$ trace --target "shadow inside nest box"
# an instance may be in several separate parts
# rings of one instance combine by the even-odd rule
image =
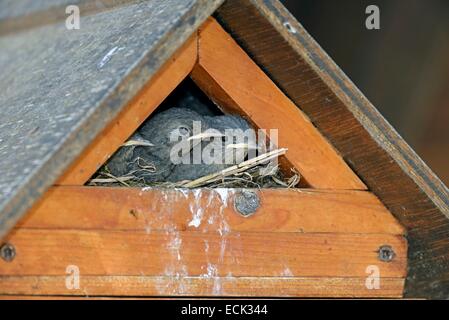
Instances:
[[[196,188],[200,187],[219,188],[281,188],[304,187],[302,180],[300,184],[299,173],[293,171],[284,164],[282,154],[274,152],[273,161],[251,161],[260,156],[264,157],[274,148],[266,137],[262,140],[259,133],[250,120],[240,115],[229,115],[224,113],[190,78],[186,78],[163,102],[122,146],[91,178],[86,184],[90,186],[156,187],[167,188]],[[181,135],[179,139],[183,141],[182,133],[188,137],[190,152],[180,151],[182,160],[188,158],[192,164],[175,164],[172,157],[175,146],[168,137],[175,131]],[[243,145],[238,137],[232,137],[232,142],[224,132],[229,129],[253,130],[256,139],[245,138]],[[219,150],[217,154],[224,159],[229,153],[234,162],[225,164],[216,164],[204,159],[205,149],[212,155]],[[212,131],[212,136],[190,139],[197,136],[194,123],[200,123],[200,133]],[[230,175],[217,174],[238,164],[244,166]],[[195,162],[194,149],[201,147],[201,163]],[[252,153],[250,149],[257,150],[257,157]],[[239,148],[245,149],[241,154]],[[278,156],[280,161],[278,167],[277,162]]]

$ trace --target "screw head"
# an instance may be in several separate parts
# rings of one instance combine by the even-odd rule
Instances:
[[[235,210],[243,216],[248,217],[255,213],[260,206],[260,199],[256,192],[244,190],[236,194],[234,201],[234,206]]]
[[[11,262],[15,257],[16,255],[16,251],[14,246],[8,243],[4,243],[0,248],[0,254],[1,258],[7,262]]]
[[[378,259],[384,262],[391,262],[394,258],[396,254],[395,253],[391,246],[387,245],[384,245],[380,247],[378,251]]]

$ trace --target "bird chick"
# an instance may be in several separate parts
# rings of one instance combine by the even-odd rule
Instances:
[[[243,161],[247,154],[248,148],[254,148],[256,144],[255,138],[250,130],[250,126],[247,121],[238,116],[228,115],[220,116],[204,116],[203,120],[208,128],[203,136],[200,136],[201,140],[201,163],[178,164],[174,167],[172,172],[167,179],[172,182],[177,182],[187,180],[193,180],[222,170],[228,167],[239,163]],[[191,160],[194,155],[187,155]]]
[[[143,124],[131,138],[134,143],[123,146],[107,163],[107,167],[113,176],[133,176],[147,183],[168,181],[175,182],[186,180],[192,180],[221,170],[232,165],[242,162],[247,154],[247,146],[255,146],[255,136],[247,135],[251,126],[241,117],[229,115],[213,116],[203,116],[189,108],[171,108],[157,114]],[[199,147],[200,152],[196,153]]]
[[[107,167],[113,176],[123,176],[128,175],[136,177],[147,183],[165,181],[171,173],[175,165],[171,160],[171,153],[174,145],[180,143],[179,139],[173,140],[173,136],[183,138],[180,140],[186,142],[188,137],[192,136],[194,123],[202,124],[203,117],[194,111],[184,108],[171,108],[167,110],[157,114],[143,124],[131,138],[137,140],[150,142],[153,146],[124,146],[113,156],[107,164]]]

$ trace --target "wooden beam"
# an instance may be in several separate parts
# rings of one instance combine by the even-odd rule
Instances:
[[[313,188],[332,189],[354,189],[365,190],[365,186],[323,136],[319,132],[301,110],[289,99],[282,92],[221,27],[214,19],[210,18],[200,29],[199,36],[199,60],[192,73],[192,78],[205,92],[210,97],[226,110],[243,114],[259,128],[268,129],[279,129],[279,146],[289,148],[285,158],[300,172],[307,183]]]
[[[263,277],[259,278],[243,277],[183,277],[178,279],[169,277],[129,276],[82,276],[80,280],[81,285],[80,289],[68,290],[65,285],[66,276],[14,276],[12,277],[0,277],[0,293],[17,294],[12,299],[32,299],[46,297],[50,299],[62,299],[62,296],[71,297],[101,297],[105,296],[114,297],[132,296],[136,297],[159,296],[231,296],[288,297],[367,297],[400,298],[404,280],[396,278],[386,278],[382,279],[380,288],[376,290],[368,290],[365,285],[366,278],[348,278],[312,277],[308,278],[292,277]],[[7,299],[9,296],[0,296],[0,299]],[[54,298],[50,295],[59,295]]]
[[[197,59],[197,39],[195,34],[172,56],[145,87],[141,91],[105,129],[96,138],[55,184],[58,185],[83,185],[135,131],[191,71]]]
[[[0,294],[111,295],[159,296],[163,295],[258,296],[397,297],[402,295],[402,284],[406,274],[407,245],[402,228],[375,197],[365,191],[277,190],[254,190],[261,200],[261,205],[254,215],[244,218],[235,211],[233,203],[236,190],[177,190],[83,187],[52,187],[45,201],[35,208],[13,231],[6,240],[15,247],[17,255],[12,262],[0,261]],[[65,288],[66,268],[70,265],[78,266],[81,274],[81,289],[73,291]],[[377,290],[369,290],[365,284],[369,265],[379,267],[381,288]],[[389,263],[379,260],[378,249],[386,244],[392,247],[395,257]]]
[[[168,225],[171,230],[211,231],[220,232],[224,221],[228,231],[239,232],[249,231],[260,232],[312,232],[357,233],[366,234],[370,233],[404,235],[404,230],[375,196],[368,192],[360,191],[334,191],[303,189],[270,189],[254,190],[261,200],[261,205],[256,214],[248,218],[243,217],[235,211],[233,203],[235,194],[238,190],[229,189],[175,190],[148,189],[143,191],[139,188],[75,187],[53,187],[48,192],[45,200],[33,209],[16,227],[23,229],[71,229],[94,230],[166,230]]]
[[[230,274],[236,277],[290,276],[305,277],[367,277],[366,268],[373,264],[379,267],[381,277],[405,278],[406,272],[406,240],[398,235],[369,234],[321,233],[287,233],[231,232],[227,233],[191,231],[171,231],[169,227],[164,231],[90,230],[22,229],[13,231],[7,242],[15,246],[17,254],[13,262],[0,261],[0,276],[35,275],[64,275],[68,265],[77,265],[84,275],[162,275],[175,277],[186,276],[226,276]],[[383,262],[378,259],[378,249],[384,245],[391,245],[396,255],[392,262]]]

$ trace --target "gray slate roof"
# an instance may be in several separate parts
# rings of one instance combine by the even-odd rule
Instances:
[[[162,64],[220,4],[221,0],[152,0],[120,6],[114,9],[81,17],[81,30],[66,30],[64,21],[26,29],[13,33],[7,33],[0,37],[0,148],[0,237],[4,235],[105,126],[155,73]],[[63,4],[68,1],[42,1],[42,7],[35,5],[31,7],[13,5],[19,1],[6,0],[0,6],[1,17],[5,17],[5,6],[11,5],[11,14],[17,16],[35,8],[44,8],[49,2]],[[24,3],[38,2],[28,0]]]

